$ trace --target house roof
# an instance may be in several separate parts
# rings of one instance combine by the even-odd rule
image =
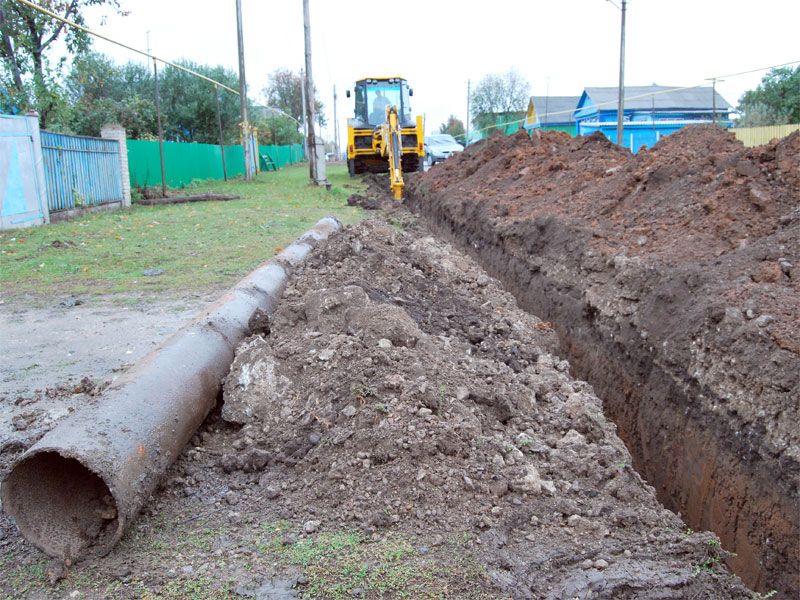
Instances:
[[[574,123],[574,112],[580,98],[579,96],[531,96],[530,100],[534,105],[541,125],[546,125],[556,123]]]
[[[676,90],[674,86],[652,86],[626,86],[624,94],[625,98],[625,109],[637,110],[670,109],[703,110],[713,110],[712,87],[698,87]],[[588,96],[594,105],[599,106],[599,110],[616,110],[618,99],[618,87],[586,87],[583,94]],[[717,110],[729,110],[733,107],[716,91],[716,104]]]

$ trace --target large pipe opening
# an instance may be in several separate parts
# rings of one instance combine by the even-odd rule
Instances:
[[[53,451],[43,451],[27,458],[18,464],[9,476],[3,488],[3,505],[6,512],[15,519],[17,526],[27,539],[47,554],[61,558],[75,558],[87,553],[101,554],[111,546],[110,542],[119,528],[116,503],[108,487],[101,478],[74,458],[65,457]]]

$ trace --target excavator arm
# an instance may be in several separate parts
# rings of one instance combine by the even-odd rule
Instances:
[[[390,188],[396,201],[402,199],[404,184],[402,169],[402,137],[396,106],[386,106],[386,120],[377,131],[379,138],[381,156],[388,159],[390,179]]]

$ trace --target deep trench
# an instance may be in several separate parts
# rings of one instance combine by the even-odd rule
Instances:
[[[562,355],[571,362],[573,376],[588,381],[603,400],[605,413],[617,426],[619,435],[631,453],[636,470],[654,487],[661,503],[682,518],[689,529],[715,531],[724,549],[732,553],[725,562],[750,588],[760,592],[779,591],[779,598],[796,598],[800,592],[797,558],[798,554],[797,489],[777,479],[772,467],[757,459],[749,440],[732,439],[729,426],[700,413],[699,390],[685,379],[681,380],[658,365],[639,330],[623,321],[611,323],[602,320],[588,307],[581,288],[552,277],[506,250],[503,242],[475,223],[466,229],[426,202],[412,199],[411,205],[425,216],[433,230],[472,256],[514,296],[522,308],[555,325],[559,337]]]

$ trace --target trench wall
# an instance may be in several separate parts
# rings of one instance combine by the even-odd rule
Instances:
[[[710,391],[700,388],[660,356],[656,342],[623,315],[613,313],[588,297],[566,260],[547,260],[548,246],[554,239],[579,239],[567,225],[552,219],[539,229],[540,239],[526,239],[526,248],[509,242],[484,220],[451,209],[431,196],[410,199],[412,206],[427,218],[434,229],[472,255],[516,297],[521,306],[557,326],[563,355],[573,364],[573,375],[588,381],[603,400],[605,413],[617,424],[618,432],[634,457],[634,466],[657,491],[662,504],[681,515],[689,528],[715,531],[726,550],[735,553],[728,564],[753,590],[778,590],[783,598],[795,598],[800,590],[798,534],[798,495],[795,483],[796,465],[782,465],[779,471],[762,460],[756,446],[759,441],[745,434],[743,425],[705,412],[699,398]],[[562,251],[576,255],[580,250],[567,244]]]

